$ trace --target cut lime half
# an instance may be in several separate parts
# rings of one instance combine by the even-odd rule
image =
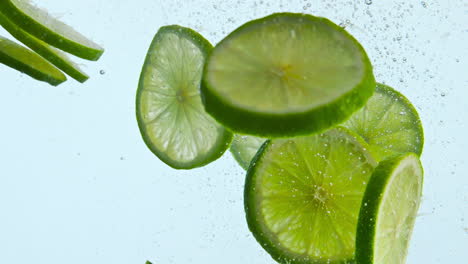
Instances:
[[[382,160],[390,156],[410,152],[420,155],[422,152],[424,139],[422,125],[418,113],[408,99],[401,94],[390,87],[382,84],[377,84],[375,93],[368,101],[365,106],[353,115],[342,125],[352,130],[363,138],[369,145],[370,151],[378,161]]]
[[[279,13],[246,23],[227,36],[218,44],[210,55],[205,66],[202,84],[202,94],[207,112],[221,123],[235,132],[268,138],[277,137],[287,137],[313,133],[326,129],[343,121],[364,104],[374,91],[375,83],[371,64],[364,50],[358,42],[342,28],[326,19],[303,14]]]
[[[266,140],[265,138],[261,138],[253,136],[236,134],[233,139],[230,149],[231,153],[241,167],[247,170],[253,158],[261,146]]]
[[[20,45],[1,36],[0,37],[0,62],[8,66],[26,74],[35,79],[40,81],[44,81],[55,86],[60,84],[66,80],[66,76],[47,61],[35,53]]]
[[[62,50],[82,58],[90,60],[97,60],[102,55],[103,51],[101,47],[73,29],[71,27],[52,17],[45,11],[37,7],[28,0],[0,0],[0,12],[7,17],[12,22],[28,33],[45,42]]]
[[[359,264],[378,264],[382,263],[401,264],[405,263],[410,239],[415,221],[421,198],[423,182],[423,169],[418,157],[415,153],[410,153],[388,159],[381,162],[374,172],[367,187],[362,203],[359,219],[356,243],[356,257]]]
[[[290,139],[275,139],[264,144],[256,155],[248,171],[245,187],[245,207],[248,225],[258,242],[278,262],[286,264],[321,264],[354,263],[356,229],[361,202],[367,182],[376,164],[366,149],[366,143],[356,137],[345,128],[336,128],[321,134]]]
[[[199,89],[203,66],[208,53],[212,48],[211,44],[200,35],[190,29],[174,25],[163,27],[156,34],[149,49],[141,74],[136,99],[136,110],[139,127],[144,140],[150,150],[169,166],[179,169],[188,169],[202,166],[220,157],[229,146],[232,139],[232,134],[220,125],[204,111]]]
[[[64,53],[31,35],[20,28],[10,21],[7,17],[0,13],[0,25],[8,31],[11,35],[47,60],[67,74],[71,77],[80,82],[84,82],[89,78],[87,74],[82,71],[79,66],[72,62]]]

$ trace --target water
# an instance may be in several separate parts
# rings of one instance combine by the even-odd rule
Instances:
[[[190,171],[175,171],[157,160],[147,149],[140,137],[134,114],[134,97],[141,67],[150,42],[159,27],[168,24],[179,24],[194,28],[214,43],[245,21],[279,11],[305,12],[327,17],[338,24],[346,20],[346,27],[364,46],[373,62],[376,78],[402,92],[413,102],[420,113],[425,129],[425,148],[422,158],[425,168],[424,198],[411,243],[408,263],[464,263],[468,257],[468,183],[466,158],[468,121],[464,115],[467,111],[468,55],[467,6],[464,0],[415,2],[373,1],[370,6],[364,1],[204,1],[122,1],[86,0],[74,2],[52,0],[39,2],[54,14],[63,14],[61,19],[104,46],[107,50],[98,62],[78,61],[92,78],[83,85],[71,80],[58,87],[52,87],[32,80],[0,65],[0,119],[2,123],[0,134],[0,263],[76,264],[125,263],[143,263],[148,259],[158,264],[181,263],[245,263],[270,264],[274,262],[255,241],[246,226],[242,201],[244,173],[229,154],[207,167]],[[1,29],[0,34],[10,36]],[[98,73],[105,68],[105,74]]]

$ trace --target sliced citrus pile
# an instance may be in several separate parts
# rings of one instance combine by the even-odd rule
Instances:
[[[137,119],[145,143],[163,162],[177,169],[200,167],[220,157],[232,141],[231,131],[235,133],[230,152],[247,173],[244,189],[244,203],[248,227],[261,246],[278,262],[284,264],[404,264],[414,219],[419,206],[422,187],[422,169],[419,159],[423,145],[423,131],[417,111],[404,96],[387,86],[375,83],[370,62],[361,45],[343,29],[326,19],[302,14],[280,13],[246,23],[231,33],[212,49],[208,42],[192,30],[178,26],[161,27],[153,40],[143,67],[137,94]]]
[[[37,7],[28,0],[2,0],[0,3],[0,25],[6,29],[11,35],[35,52],[53,64],[71,77],[80,82],[85,82],[89,77],[60,50],[64,51],[79,57],[90,60],[98,60],[104,50],[99,46],[79,33],[69,26],[54,18],[45,11]],[[29,74],[30,70],[23,73]],[[31,67],[35,67],[32,62]]]

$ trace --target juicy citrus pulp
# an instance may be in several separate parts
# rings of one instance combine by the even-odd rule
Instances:
[[[376,164],[365,148],[366,144],[358,139],[349,131],[339,127],[317,135],[287,139],[276,139],[264,144],[255,157],[248,171],[245,187],[245,208],[249,227],[260,244],[280,263],[351,263],[354,257],[356,228],[360,206],[367,182]]]
[[[359,264],[375,264],[380,263],[405,264],[409,242],[412,232],[420,202],[423,182],[423,171],[422,166],[417,155],[412,153],[390,158],[381,162],[374,172],[367,187],[362,203],[358,227],[356,245],[357,250],[356,255]]]
[[[202,36],[190,29],[178,26],[167,26],[161,28],[155,36],[149,50],[141,73],[137,96],[137,119],[144,141],[154,154],[167,164],[177,169],[187,169],[202,166],[220,157],[228,147],[232,138],[232,134],[226,130],[205,112],[201,101],[199,88],[203,65],[207,54],[212,47]]]
[[[370,62],[365,52],[358,42],[343,29],[326,19],[303,14],[279,13],[246,23],[224,38],[215,48],[207,60],[204,71],[202,90],[206,110],[221,123],[236,133],[257,135],[263,137],[286,137],[312,133],[326,129],[344,120],[363,105],[374,91],[375,83]]]
[[[342,125],[352,130],[359,135],[369,144],[369,148],[374,157],[379,161],[393,155],[411,152],[421,155],[423,145],[423,130],[420,119],[416,110],[406,97],[388,86],[381,84],[377,84],[375,93],[368,101],[364,107],[354,114]]]

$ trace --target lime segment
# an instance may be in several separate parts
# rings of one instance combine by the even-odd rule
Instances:
[[[376,164],[366,149],[366,144],[344,128],[336,128],[321,134],[290,139],[275,139],[264,144],[255,157],[248,171],[245,188],[245,208],[249,227],[256,239],[274,259],[281,263],[352,263],[355,251],[355,239],[359,210],[367,182]]]
[[[213,119],[204,111],[199,89],[202,70],[207,54],[212,48],[208,41],[197,33],[190,29],[178,26],[167,26],[161,28],[154,37],[148,52],[141,74],[136,100],[137,119],[144,141],[154,154],[171,167],[179,169],[187,169],[202,166],[220,157],[229,146],[232,139],[232,134],[226,130]]]
[[[89,78],[87,74],[82,71],[79,66],[72,62],[64,53],[59,50],[52,47],[44,42],[29,34],[13,23],[5,16],[0,12],[0,25],[8,31],[11,35],[47,60],[67,74],[71,77],[80,82],[84,82]]]
[[[371,177],[362,202],[362,206],[359,218],[356,245],[357,249],[356,253],[358,264],[390,263],[395,264],[405,264],[410,239],[420,203],[423,183],[423,170],[417,154],[410,153],[388,159],[381,162]]]
[[[235,133],[256,135],[263,137],[285,137],[311,133],[326,129],[344,120],[363,105],[374,91],[375,83],[370,62],[365,52],[358,42],[343,29],[326,19],[303,14],[279,13],[246,23],[230,34],[217,45],[209,57],[204,70],[202,90],[206,111]]]
[[[37,80],[44,81],[54,86],[58,85],[66,80],[66,76],[60,71],[44,59],[35,53],[20,45],[1,36],[0,37],[0,62],[8,66],[26,74]]]
[[[247,170],[253,158],[262,144],[266,141],[266,139],[253,136],[243,135],[236,134],[233,139],[230,149],[233,156],[242,168]]]
[[[420,155],[423,147],[423,130],[420,119],[416,110],[406,97],[393,89],[382,84],[377,84],[375,93],[368,101],[366,105],[352,116],[342,125],[352,130],[362,137],[368,143],[371,152],[377,160],[382,160],[387,157],[398,154],[412,152]]]
[[[28,0],[2,0],[0,3],[0,12],[18,26],[28,33],[45,42],[62,50],[82,58],[90,60],[97,60],[102,55],[103,51],[101,47],[73,29],[71,27],[52,17],[45,11],[35,6]]]

